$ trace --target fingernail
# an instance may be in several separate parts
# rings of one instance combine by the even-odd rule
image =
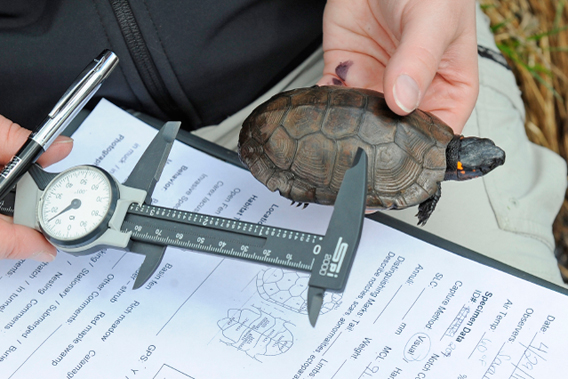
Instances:
[[[71,138],[66,136],[59,136],[54,140],[53,144],[61,144],[68,143],[72,143],[75,141]]]
[[[55,259],[55,255],[54,255],[47,252],[42,251],[35,253],[29,257],[29,259],[41,262],[45,262],[47,263],[51,262]]]
[[[420,91],[417,83],[409,75],[401,74],[397,79],[394,86],[393,93],[396,104],[404,111],[410,113],[418,107]]]

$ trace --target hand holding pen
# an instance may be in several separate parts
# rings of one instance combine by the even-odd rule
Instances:
[[[35,132],[31,133],[25,129],[5,118],[0,115],[0,165],[5,165],[0,174],[0,201],[6,196],[19,180],[36,161],[44,167],[60,160],[69,154],[72,146],[72,140],[67,137],[58,137],[95,93],[117,64],[118,60],[117,56],[107,49],[88,65],[65,93]],[[13,223],[11,218],[0,215],[0,258],[23,259],[29,258],[41,261],[50,261],[54,259],[56,250],[39,232]]]
[[[117,64],[119,59],[113,52],[106,50],[87,66],[71,86],[63,95],[36,131],[32,133],[22,147],[0,173],[0,201],[12,189],[17,182],[37,160],[68,125],[95,93]]]
[[[26,259],[30,258],[38,261],[47,262],[52,261],[56,254],[56,250],[38,231],[19,225],[13,223],[11,217],[0,215],[0,259]],[[0,165],[2,166],[8,163],[18,150],[26,141],[30,135],[30,131],[24,128],[0,115]],[[73,145],[73,141],[70,137],[59,136],[41,157],[37,161],[42,167],[46,167],[63,159],[70,153]]]

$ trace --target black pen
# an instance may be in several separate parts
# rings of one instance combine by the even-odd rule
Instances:
[[[86,67],[61,98],[35,132],[30,135],[27,141],[0,173],[0,201],[11,190],[18,181],[47,149],[55,139],[69,124],[96,92],[118,63],[118,57],[111,51],[105,50]]]

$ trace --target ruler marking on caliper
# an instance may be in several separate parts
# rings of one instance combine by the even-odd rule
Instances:
[[[323,236],[218,217],[177,210],[173,210],[150,205],[141,205],[132,204],[122,227],[122,231],[131,231],[133,240],[179,247],[199,251],[246,259],[260,263],[269,264],[311,272],[315,261],[314,255],[320,251],[315,247],[323,240]],[[309,265],[302,262],[306,261],[312,261]]]

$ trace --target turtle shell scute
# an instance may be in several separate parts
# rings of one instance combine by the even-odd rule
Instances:
[[[424,168],[428,169],[441,171],[445,171],[446,167],[446,161],[445,148],[440,147],[436,144],[427,151],[424,156],[424,160],[423,164]]]
[[[283,170],[289,169],[295,157],[297,145],[297,141],[288,135],[287,131],[282,127],[278,127],[272,134],[263,147],[266,154],[277,167]]]
[[[369,97],[366,107],[365,112],[360,124],[359,135],[362,140],[372,145],[387,143],[395,141],[394,140],[398,124],[400,123],[400,117],[389,110],[383,97]]]
[[[310,203],[316,203],[316,189],[314,185],[308,183],[304,180],[299,178],[295,178],[292,182],[291,187],[289,200],[290,199],[297,202]]]
[[[276,168],[273,162],[264,154],[263,154],[249,166],[249,168],[254,177],[260,181],[266,184],[268,180],[273,174]]]
[[[360,139],[355,137],[343,139],[336,141],[337,153],[331,181],[330,188],[337,193],[343,180],[346,171],[351,167],[358,148],[362,148],[364,150],[368,157],[373,157],[375,153],[373,147]],[[367,177],[372,179],[374,170],[374,166],[372,161],[368,160]]]
[[[323,122],[322,128],[322,132],[326,137],[334,139],[339,139],[348,137],[357,134],[361,120],[364,115],[364,111],[359,108],[337,107],[333,108],[330,108]]]
[[[300,106],[309,105],[322,105],[326,104],[328,100],[329,92],[323,87],[312,87],[310,88],[306,88],[296,91],[291,91],[287,92],[291,99],[291,106],[292,108]]]
[[[266,185],[272,192],[278,191],[281,195],[288,198],[290,194],[292,187],[294,176],[290,171],[274,170],[272,176],[267,180]]]
[[[338,91],[331,92],[330,105],[333,107],[343,107],[353,109],[361,109],[365,106],[367,97],[366,95],[352,91],[354,92]]]
[[[375,183],[373,187],[379,191],[384,192],[396,192],[408,186],[406,183],[413,182],[415,178],[416,172],[421,171],[421,166],[396,144],[385,144],[376,147],[374,163],[375,169]]]
[[[290,109],[283,119],[281,124],[293,138],[299,139],[309,134],[312,134],[320,131],[325,115],[325,104],[319,104],[317,105],[301,105]]]
[[[394,143],[403,150],[407,154],[419,163],[423,163],[425,154],[429,151],[431,147],[435,145],[435,142],[431,136],[424,133],[423,130],[415,128],[406,123],[400,123],[396,130]]]
[[[331,180],[333,172],[333,166],[335,159],[335,143],[321,134],[311,134],[299,140],[296,156],[291,166],[291,171],[297,176],[304,179],[310,183],[317,187],[324,186],[328,186]]]
[[[262,144],[265,143],[275,130],[281,123],[283,117],[289,108],[290,102],[288,97],[281,97],[277,98],[273,98],[272,102],[265,103],[258,107],[245,121],[243,125],[243,130],[247,130],[253,138]],[[250,123],[254,123],[254,125],[250,125]]]
[[[428,128],[429,133],[432,137],[437,142],[439,146],[445,148],[449,142],[453,139],[454,135],[453,130],[449,126],[436,116],[432,114],[418,110],[414,112],[419,114],[424,121],[422,125],[429,125],[429,130]]]

